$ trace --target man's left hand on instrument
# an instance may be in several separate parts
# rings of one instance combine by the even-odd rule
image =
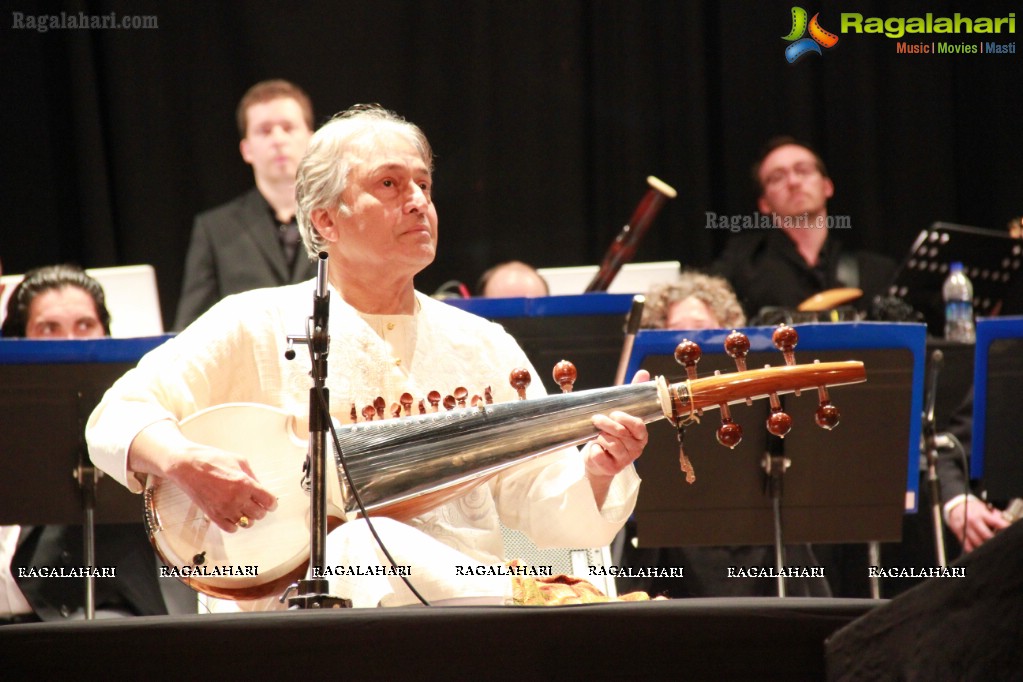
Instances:
[[[595,415],[592,419],[592,423],[601,433],[587,450],[586,463],[587,472],[591,475],[602,476],[614,476],[635,461],[642,453],[648,440],[647,427],[641,419],[616,410],[608,415]]]
[[[640,456],[648,441],[648,435],[645,423],[640,419],[620,411],[615,411],[607,415],[597,414],[592,419],[592,423],[601,433],[585,449],[585,463],[587,474],[592,478],[612,477],[630,465]],[[639,383],[651,380],[648,371],[639,370],[631,383]]]

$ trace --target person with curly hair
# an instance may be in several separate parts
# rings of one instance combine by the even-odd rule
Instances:
[[[701,329],[725,327],[739,327],[745,325],[746,319],[741,306],[729,284],[722,278],[695,271],[684,271],[675,281],[657,285],[651,289],[647,295],[640,327],[654,329]]]

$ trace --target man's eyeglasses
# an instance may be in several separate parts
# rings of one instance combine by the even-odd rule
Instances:
[[[778,168],[769,173],[764,180],[764,186],[770,188],[779,186],[786,181],[790,174],[793,174],[797,179],[802,180],[820,174],[820,170],[816,163],[809,162],[799,163],[790,168]]]

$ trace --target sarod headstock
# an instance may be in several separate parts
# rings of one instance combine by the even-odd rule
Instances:
[[[732,420],[729,405],[735,403],[768,397],[772,410],[766,422],[767,431],[783,439],[792,428],[792,419],[782,408],[778,395],[791,392],[797,395],[804,389],[817,388],[819,401],[814,422],[828,431],[839,424],[840,411],[832,404],[826,387],[865,381],[865,370],[861,362],[838,362],[801,365],[796,364],[794,349],[798,343],[798,334],[794,328],[782,324],[774,332],[772,340],[785,359],[785,366],[773,368],[768,365],[761,369],[747,369],[746,358],[750,348],[749,337],[735,330],[725,338],[725,352],[734,359],[738,371],[704,378],[696,378],[696,366],[702,354],[698,344],[686,339],[675,350],[675,360],[686,369],[687,381],[668,385],[671,413],[668,418],[677,428],[681,465],[688,483],[696,480],[691,465],[683,449],[684,429],[693,422],[698,422],[703,410],[716,407],[721,410],[721,424],[717,431],[717,442],[732,449],[742,441],[742,428]]]
[[[645,417],[646,422],[665,416],[677,429],[681,467],[689,483],[695,482],[695,473],[683,447],[684,429],[702,418],[704,410],[718,408],[721,412],[721,422],[715,436],[721,445],[734,449],[743,439],[743,428],[731,418],[730,405],[744,402],[750,406],[755,399],[768,398],[771,410],[765,424],[767,431],[783,439],[792,429],[792,419],[783,409],[778,396],[787,393],[799,395],[802,390],[817,388],[819,402],[814,421],[821,427],[830,430],[839,424],[840,414],[828,395],[828,386],[865,382],[865,370],[862,362],[852,361],[798,365],[794,357],[799,335],[794,328],[782,324],[775,331],[771,339],[784,358],[785,366],[748,369],[746,361],[751,345],[747,335],[734,330],[725,338],[724,349],[735,362],[736,372],[724,374],[716,370],[713,376],[699,378],[697,368],[703,352],[698,344],[686,338],[674,350],[675,360],[686,370],[685,381],[672,384],[659,376],[655,381],[663,415]],[[553,376],[565,395],[571,392],[576,379],[576,370],[572,363],[563,360],[554,367]],[[525,390],[531,380],[528,370],[519,367],[510,373],[509,382],[516,390],[521,401],[525,401]],[[594,400],[592,407],[599,410],[599,400]]]

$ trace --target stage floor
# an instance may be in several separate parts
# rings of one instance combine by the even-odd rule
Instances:
[[[348,679],[550,679],[667,679],[708,680],[825,679],[824,641],[837,630],[885,602],[868,600],[786,598],[683,599],[679,600],[554,607],[452,607],[306,611],[248,614],[147,617],[85,622],[14,625],[0,628],[0,660],[5,670],[41,675],[72,675],[77,679],[263,679],[312,672]]]

